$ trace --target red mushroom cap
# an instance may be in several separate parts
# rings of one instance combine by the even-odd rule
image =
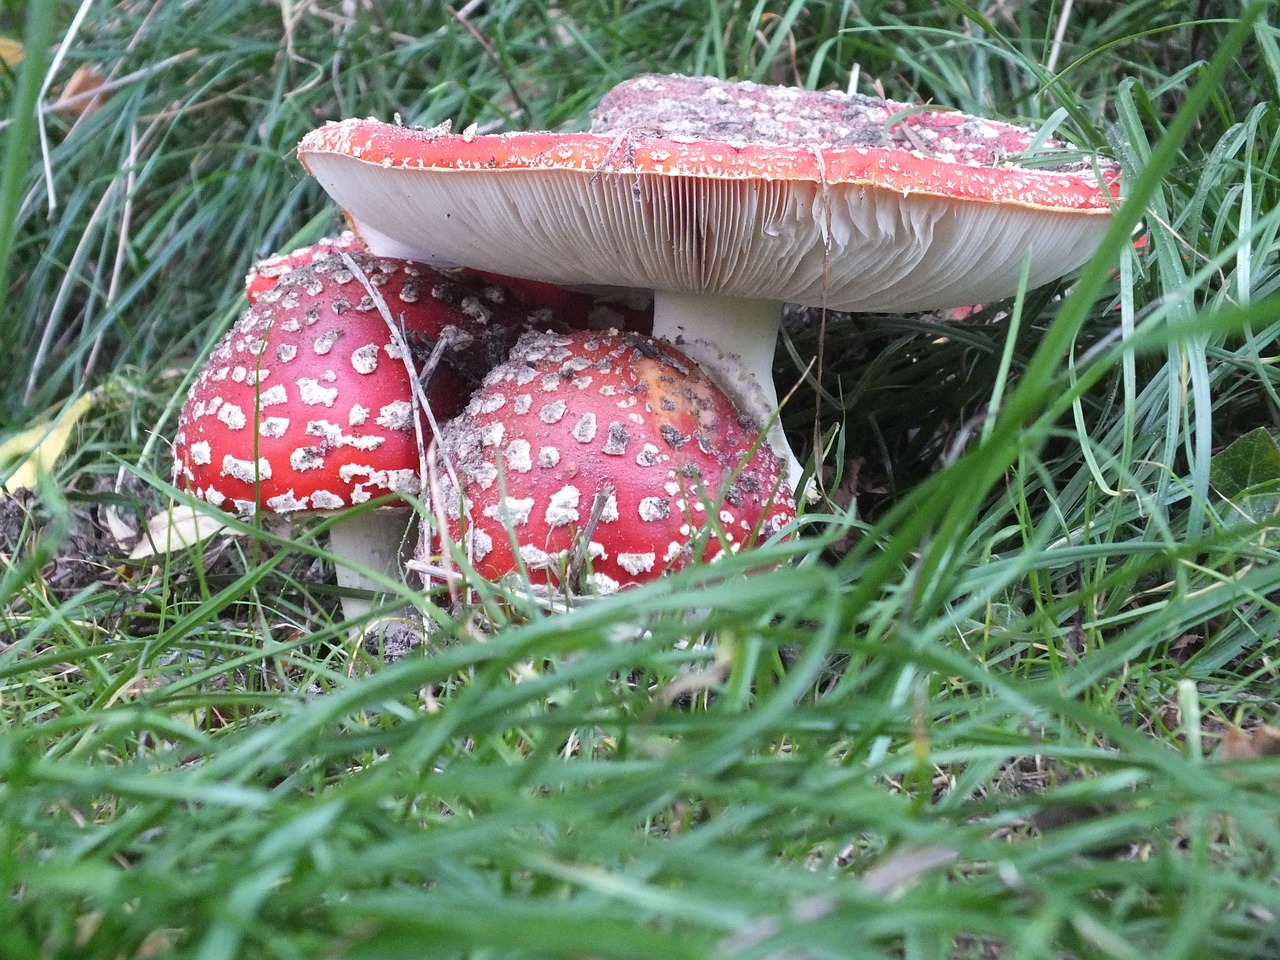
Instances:
[[[941,309],[1004,298],[1017,290],[1024,257],[1031,251],[1030,284],[1036,286],[1067,273],[1089,258],[1105,230],[1118,192],[1119,168],[1111,161],[1093,158],[1041,166],[1019,166],[1019,154],[1035,142],[1035,132],[970,116],[848,95],[694,78],[643,77],[605,98],[593,133],[519,133],[461,136],[362,119],[329,124],[302,139],[298,157],[380,251],[565,284],[603,284],[874,311]],[[650,115],[639,108],[648,99],[659,105]],[[676,122],[663,121],[681,103]]]
[[[652,579],[664,571],[687,565],[698,551],[704,560],[749,545],[778,531],[796,516],[780,460],[759,438],[759,428],[736,411],[728,397],[672,345],[636,334],[577,332],[568,335],[536,334],[523,336],[507,362],[492,370],[461,416],[445,426],[438,457],[452,467],[461,491],[442,465],[440,502],[455,541],[466,544],[478,572],[495,581],[524,567],[532,582],[559,585],[580,550],[591,588],[601,593]]]
[[[424,393],[439,423],[463,409],[468,384],[505,355],[510,341],[531,319],[486,296],[487,284],[464,285],[421,265],[354,252],[352,258],[382,298],[402,338],[394,337],[375,299],[336,255],[293,270],[260,296],[215,349],[191,389],[180,415],[174,446],[176,484],[227,510],[250,511],[257,505],[276,512],[339,509],[387,494],[419,491],[420,446],[432,437],[423,419],[415,420],[411,380],[399,343],[406,345],[420,376],[436,343],[443,338],[452,347],[431,373]]]

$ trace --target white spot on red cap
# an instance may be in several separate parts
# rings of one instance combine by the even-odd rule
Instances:
[[[625,447],[630,438],[630,434],[621,423],[615,421],[609,424],[607,439],[603,449],[604,453],[610,455],[625,455]]]
[[[313,509],[329,509],[333,510],[340,509],[346,505],[342,497],[327,490],[317,490],[312,493],[310,498]]]
[[[506,395],[495,391],[484,395],[481,399],[477,413],[482,414],[489,414],[495,412],[506,404]]]
[[[256,461],[240,459],[228,454],[223,456],[222,467],[222,474],[252,485],[259,480],[271,479],[272,474],[271,462],[264,458],[260,458]]]
[[[294,449],[290,455],[290,464],[295,471],[302,472],[321,468],[324,464],[324,457],[319,446],[305,446]]]
[[[575,439],[582,443],[587,443],[594,439],[597,431],[597,426],[595,414],[589,412],[583,414],[579,419],[572,432]]]
[[[336,399],[338,391],[336,388],[322,387],[316,379],[310,378],[298,378],[297,383],[301,401],[308,405],[319,405],[332,406]]]
[[[602,572],[591,572],[586,578],[589,589],[596,594],[605,595],[616,593],[621,587],[620,583]]]
[[[500,421],[489,424],[480,431],[480,443],[484,446],[498,447],[502,442],[506,430],[505,425]]]
[[[552,566],[552,556],[545,551],[531,544],[521,544],[518,551],[522,562],[530,569],[542,569]]]
[[[670,504],[667,499],[659,497],[647,497],[641,499],[638,506],[638,513],[642,520],[653,522],[666,519],[670,516]]]
[[[644,553],[620,553],[617,557],[618,564],[629,573],[634,576],[652,571],[656,562],[656,552],[646,552]]]
[[[379,347],[375,344],[367,344],[354,350],[351,357],[352,368],[361,374],[373,374],[377,367]]]
[[[411,430],[413,426],[412,411],[412,403],[407,400],[396,400],[381,407],[375,422],[380,425],[392,430],[405,431]]]
[[[474,562],[480,562],[492,550],[493,544],[492,537],[486,532],[473,527],[468,529],[464,537],[464,547],[471,558]]]
[[[528,440],[518,438],[508,444],[504,453],[504,460],[507,468],[518,473],[528,472],[532,467],[531,446]]]
[[[258,402],[260,408],[265,408],[271,406],[288,402],[288,397],[286,389],[283,384],[276,384],[260,392]]]
[[[525,524],[528,520],[535,502],[533,497],[523,498],[504,497],[499,503],[492,504],[484,508],[483,514],[489,518],[497,520],[505,525],[518,526]]]
[[[312,420],[307,423],[305,431],[308,435],[322,438],[324,446],[328,449],[350,447],[363,451],[375,450],[386,442],[384,437],[374,435],[356,436],[343,433],[341,425],[325,420]]]
[[[489,489],[497,479],[498,473],[496,466],[492,462],[485,461],[474,466],[470,472],[470,477],[484,490]]]
[[[260,424],[259,431],[262,436],[274,439],[282,437],[287,430],[290,424],[289,418],[271,416],[263,419]]]
[[[277,513],[289,513],[307,509],[307,497],[297,498],[292,488],[287,492],[268,498],[265,504],[269,509]]]
[[[216,418],[229,428],[235,430],[243,429],[247,423],[247,417],[241,408],[237,404],[225,403],[220,408]]]
[[[550,527],[566,526],[577,522],[579,518],[580,491],[576,486],[567,485],[551,495],[549,504],[545,512],[544,519]]]

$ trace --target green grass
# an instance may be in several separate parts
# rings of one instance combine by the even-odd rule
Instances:
[[[94,3],[69,43],[56,83],[86,62],[126,80],[92,117],[47,115],[51,194],[32,111],[46,69],[80,4],[4,2],[0,33],[29,39],[26,61],[0,79],[9,124],[0,131],[0,444],[90,389],[96,398],[51,475],[0,509],[0,957],[548,957],[1267,958],[1280,951],[1280,760],[1217,756],[1226,729],[1274,721],[1280,706],[1279,432],[1280,235],[1280,29],[1255,5],[1244,20],[1199,18],[1203,5],[1166,2],[985,5],[989,18],[959,3],[486,2],[460,20],[435,4],[388,0],[346,22],[337,3]],[[153,561],[127,562],[129,538],[169,497],[167,442],[193,369],[242,307],[241,280],[253,257],[330,232],[336,217],[291,155],[298,138],[327,117],[366,115],[497,128],[582,128],[591,105],[616,81],[652,69],[846,88],[856,68],[859,88],[1057,128],[1124,163],[1128,199],[1099,255],[1073,279],[947,327],[916,316],[827,317],[822,381],[797,390],[784,421],[800,451],[822,438],[826,497],[790,542],[554,615],[490,596],[470,608],[401,591],[432,626],[426,643],[398,660],[349,639],[320,531],[253,527]],[[790,347],[801,359],[816,353],[816,326],[793,325]],[[784,348],[778,383],[798,377]]]

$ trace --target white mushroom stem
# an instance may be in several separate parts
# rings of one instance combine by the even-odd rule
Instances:
[[[336,559],[336,578],[340,587],[377,593],[385,588],[369,574],[378,574],[395,581],[402,580],[411,542],[410,531],[414,511],[406,507],[381,507],[341,519],[330,528],[330,551]],[[343,595],[341,601],[344,618],[349,621],[365,617],[372,608],[372,599]]]
[[[739,409],[761,425],[767,425],[766,442],[787,463],[789,483],[793,491],[798,490],[802,469],[785,436],[777,414],[779,403],[773,379],[773,361],[781,320],[782,304],[778,301],[735,298],[705,294],[658,291],[654,295],[654,336],[671,342],[703,368],[731,398]]]

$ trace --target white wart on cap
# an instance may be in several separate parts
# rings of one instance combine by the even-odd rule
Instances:
[[[847,310],[900,312],[954,307],[1000,299],[1015,292],[1024,258],[1029,255],[1032,287],[1059,277],[1087,261],[1103,234],[1118,190],[1118,167],[1104,160],[1024,168],[1016,162],[1034,140],[1034,132],[973,117],[841,94],[698,78],[640,77],[619,87],[601,103],[596,132],[581,134],[519,133],[462,137],[359,119],[332,123],[303,138],[300,160],[350,216],[374,251],[563,283],[646,287],[656,291],[654,334],[680,344],[762,423],[776,406],[771,369],[782,301]]]
[[[759,438],[759,430],[692,362],[669,344],[634,334],[578,332],[569,335],[539,334],[523,336],[507,362],[492,371],[463,414],[444,428],[439,457],[453,466],[453,473],[441,468],[439,511],[449,518],[451,539],[465,546],[476,569],[489,580],[527,574],[531,582],[578,590],[584,583],[565,581],[577,564],[589,590],[605,592],[658,577],[663,571],[740,549],[774,533],[794,519],[795,511],[780,460]]]

